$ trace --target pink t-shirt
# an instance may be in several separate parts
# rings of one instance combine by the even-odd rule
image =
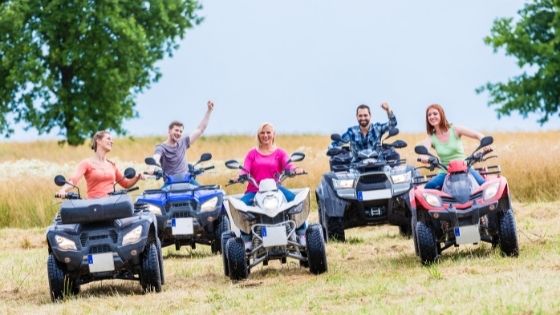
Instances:
[[[244,167],[255,180],[258,184],[263,179],[271,178],[278,179],[279,175],[285,170],[291,170],[295,169],[294,165],[288,162],[289,158],[288,154],[283,150],[279,148],[267,155],[260,153],[255,147],[247,153],[244,162]],[[250,182],[249,183],[245,192],[257,192],[258,188]],[[242,171],[241,174],[246,173]]]

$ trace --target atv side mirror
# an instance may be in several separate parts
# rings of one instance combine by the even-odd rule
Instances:
[[[148,165],[156,166],[160,166],[159,165],[153,157],[146,157],[145,159],[145,163]]]
[[[391,147],[398,148],[403,148],[407,147],[407,143],[405,141],[401,140],[397,140],[391,144],[390,145]]]
[[[124,172],[124,177],[128,179],[131,179],[135,177],[136,176],[136,172],[134,168],[128,167],[130,168],[126,168]]]
[[[399,129],[395,127],[391,128],[390,127],[387,138],[392,137],[398,134],[399,133]]]
[[[234,160],[229,160],[225,162],[225,166],[230,169],[242,169],[242,167],[238,161]]]
[[[342,136],[341,138],[340,134],[334,133],[332,134],[331,135],[331,140],[334,141],[342,141]]]
[[[335,156],[343,152],[344,151],[338,148],[332,148],[328,149],[328,150],[326,154],[330,157]]]
[[[203,162],[208,161],[212,159],[212,154],[210,153],[203,153],[200,158],[198,162],[195,164],[200,164],[198,163]]]
[[[493,137],[491,136],[486,136],[481,139],[479,147],[477,150],[481,148],[492,144],[493,142]]]
[[[428,150],[425,146],[421,145],[417,145],[415,148],[415,153],[422,155],[431,155],[428,151]]]
[[[58,186],[64,186],[66,184],[66,180],[64,176],[60,175],[56,175],[54,179],[55,184]]]
[[[305,158],[305,154],[302,152],[295,152],[291,154],[289,162],[297,162],[301,161]]]

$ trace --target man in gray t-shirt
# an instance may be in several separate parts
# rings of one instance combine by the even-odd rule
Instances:
[[[166,141],[160,144],[156,145],[155,152],[153,156],[156,161],[160,163],[164,172],[168,175],[174,175],[188,172],[188,166],[186,159],[186,152],[190,145],[196,141],[202,134],[207,127],[211,112],[213,111],[214,105],[213,101],[208,101],[207,106],[207,112],[197,128],[188,135],[183,136],[183,132],[184,128],[182,123],[178,121],[172,121],[169,126],[168,133],[168,137]]]

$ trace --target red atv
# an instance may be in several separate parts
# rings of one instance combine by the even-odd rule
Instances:
[[[429,153],[427,148],[420,145],[415,147],[415,153],[422,155],[428,155],[429,168],[425,166],[417,168],[427,168],[432,171],[436,168],[441,168],[447,172],[442,189],[425,189],[423,184],[427,182],[426,178],[421,176],[414,179],[414,187],[409,192],[412,216],[411,221],[416,254],[425,265],[434,262],[442,251],[452,246],[458,246],[462,244],[477,244],[481,241],[489,242],[494,246],[499,245],[502,253],[508,256],[518,256],[519,252],[516,224],[512,207],[509,188],[506,178],[502,176],[499,166],[495,165],[484,169],[477,169],[486,181],[480,186],[468,169],[476,163],[484,161],[495,156],[484,157],[488,152],[477,152],[482,148],[493,143],[493,137],[484,137],[481,141],[479,147],[468,157],[464,161],[458,160],[451,161],[447,167],[441,164],[437,157]]]

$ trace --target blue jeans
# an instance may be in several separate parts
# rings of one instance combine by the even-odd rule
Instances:
[[[426,184],[424,188],[427,189],[436,189],[440,190],[442,187],[447,173],[440,173],[434,177],[427,183]],[[478,184],[481,185],[485,182],[484,178],[476,171],[474,169],[470,168],[469,167],[469,172],[475,179]]]

